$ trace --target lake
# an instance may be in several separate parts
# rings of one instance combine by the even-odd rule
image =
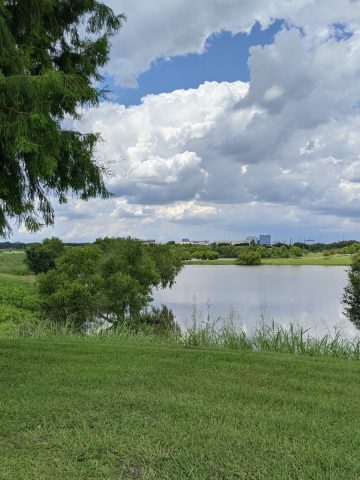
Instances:
[[[310,329],[309,334],[315,337],[320,337],[328,333],[333,334],[335,330],[339,330],[343,338],[354,338],[357,332],[353,324],[343,316],[341,301],[343,290],[347,282],[347,267],[299,266],[264,266],[252,267],[229,265],[186,265],[177,278],[176,284],[170,289],[154,291],[154,305],[164,304],[171,308],[178,322],[184,329],[192,325],[194,311],[198,322],[206,321],[208,314],[220,323],[231,316],[239,326],[243,326],[250,332],[263,317],[267,323],[274,321],[283,326],[294,323]]]

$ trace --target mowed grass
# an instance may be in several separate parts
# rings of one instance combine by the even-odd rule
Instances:
[[[321,479],[346,480],[360,478],[360,417],[360,366],[359,362],[325,358],[239,351],[186,349],[172,346],[124,342],[108,343],[96,340],[52,339],[31,341],[25,340],[0,340],[0,417],[1,424],[0,447],[0,478],[5,480],[20,479],[215,479]]]
[[[308,254],[298,258],[265,258],[261,259],[262,265],[309,265],[332,266],[349,266],[352,262],[352,255],[335,255],[328,257],[324,257],[322,254],[316,253],[314,254]],[[217,260],[197,260],[185,262],[186,264],[199,265],[235,265],[237,264],[235,259],[224,259],[222,258]]]

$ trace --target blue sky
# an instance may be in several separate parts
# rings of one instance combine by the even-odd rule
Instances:
[[[110,100],[127,106],[140,104],[142,98],[149,94],[157,94],[182,89],[196,88],[206,81],[226,82],[233,82],[239,80],[246,82],[250,81],[250,72],[248,67],[249,49],[253,46],[270,44],[283,25],[282,20],[277,20],[268,28],[262,29],[260,24],[256,21],[249,34],[243,33],[234,34],[225,31],[213,34],[206,41],[205,51],[200,54],[190,54],[174,57],[169,60],[158,59],[153,62],[150,69],[140,75],[137,80],[138,84],[137,88],[123,88],[117,84],[112,77],[107,76],[102,84],[111,91]]]

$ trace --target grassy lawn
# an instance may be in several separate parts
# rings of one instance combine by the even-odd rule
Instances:
[[[197,480],[240,479],[324,479],[335,480],[360,478],[360,458],[358,454],[360,439],[360,420],[358,414],[360,403],[360,362],[326,357],[314,357],[225,349],[187,348],[145,337],[106,340],[70,336],[44,339],[0,339],[0,480],[113,479],[193,479]],[[26,271],[23,252],[2,252],[0,258],[0,332],[25,319],[33,321],[38,311],[37,295],[34,286],[34,277]],[[336,257],[320,258],[332,265]]]
[[[1,452],[0,473],[1,479],[232,479],[355,479],[360,477],[360,419],[358,414],[360,405],[360,363],[353,361],[303,357],[280,354],[187,349],[137,343],[49,339],[45,340],[0,340],[0,418],[1,424],[0,447]]]
[[[263,265],[310,265],[333,266],[349,266],[353,258],[349,255],[334,255],[330,257],[325,257],[321,254],[314,253],[316,254],[308,254],[298,258],[264,258],[261,260]],[[199,265],[236,265],[236,261],[233,259],[220,259],[216,260],[198,260],[185,262],[186,264]]]

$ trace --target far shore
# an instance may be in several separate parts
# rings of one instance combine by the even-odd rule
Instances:
[[[328,257],[326,257],[321,254],[310,254],[297,258],[262,258],[260,266],[265,265],[308,265],[331,266],[347,266],[351,265],[352,259],[352,255],[335,255]],[[232,258],[220,258],[215,260],[191,260],[183,262],[186,265],[234,265],[243,266],[237,264],[236,259]]]

